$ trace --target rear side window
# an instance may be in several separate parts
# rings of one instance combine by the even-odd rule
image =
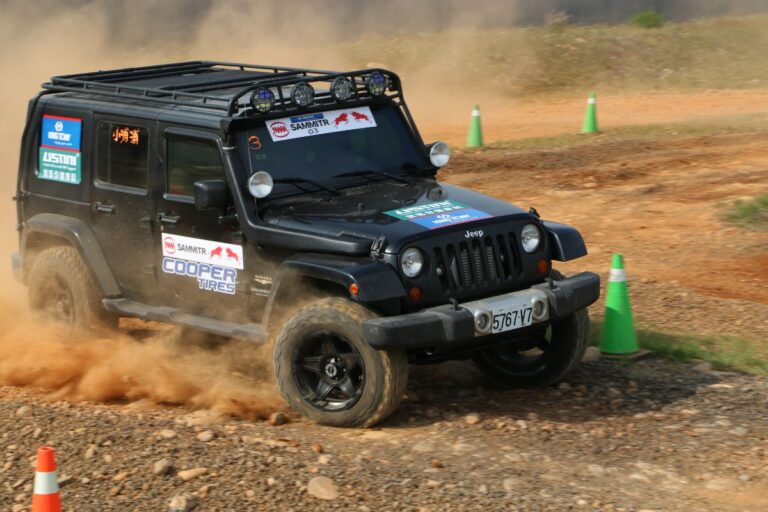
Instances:
[[[109,122],[101,122],[98,126],[98,154],[96,175],[99,182],[146,191],[148,184],[149,131],[144,127],[128,124]]]
[[[167,139],[166,144],[167,179],[167,193],[175,196],[192,197],[194,193],[194,183],[201,180],[224,179],[224,171],[221,156],[217,145],[211,142],[172,137]]]

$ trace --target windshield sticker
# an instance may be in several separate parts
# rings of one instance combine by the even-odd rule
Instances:
[[[80,151],[82,119],[48,115],[43,115],[41,132],[41,144],[39,148],[37,177],[41,179],[76,185],[81,184],[81,155]]]
[[[408,207],[384,212],[387,215],[403,220],[409,220],[429,229],[436,229],[452,225],[460,224],[482,219],[490,218],[491,215],[456,202],[448,200],[439,202]]]
[[[175,235],[164,235],[162,242],[163,254],[162,269],[164,273],[196,279],[201,290],[234,295],[236,290],[238,271],[243,269],[243,250],[241,246]]]
[[[376,127],[376,122],[369,107],[359,107],[351,109],[343,109],[289,117],[272,120],[267,122],[267,127],[271,137],[274,142],[325,134],[353,130]]]

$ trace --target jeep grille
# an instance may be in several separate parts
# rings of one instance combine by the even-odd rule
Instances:
[[[517,272],[515,252],[516,245],[514,235],[511,233],[505,236],[501,234],[452,243],[434,249],[434,258],[439,269],[438,273],[444,289],[458,291],[491,285],[507,280],[511,280]]]

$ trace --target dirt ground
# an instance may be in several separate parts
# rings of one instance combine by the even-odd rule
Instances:
[[[49,443],[58,449],[65,511],[166,510],[171,497],[184,496],[200,510],[351,510],[690,511],[760,511],[768,509],[768,379],[729,372],[698,372],[687,366],[652,358],[628,366],[602,360],[585,364],[561,388],[536,391],[505,391],[487,388],[469,363],[452,363],[433,368],[415,368],[402,410],[378,428],[361,431],[321,428],[286,412],[292,421],[283,427],[217,415],[188,405],[169,406],[145,398],[107,402],[60,401],[57,394],[33,388],[0,387],[0,509],[24,511],[31,501],[31,459],[37,446]],[[741,134],[600,142],[571,148],[520,152],[505,150],[461,151],[441,174],[442,179],[538,210],[544,218],[576,225],[585,235],[591,255],[560,267],[569,273],[590,268],[606,276],[613,251],[625,254],[638,324],[670,333],[740,335],[762,346],[768,335],[768,234],[730,226],[721,221],[722,206],[733,199],[768,193],[768,131]],[[599,98],[602,126],[710,121],[737,114],[758,114],[768,110],[768,90],[632,95]],[[488,141],[561,134],[579,128],[585,98],[528,99],[496,109],[482,105]],[[415,107],[425,138],[462,142],[468,117],[443,118]],[[337,498],[324,502],[306,491],[311,479],[320,475],[333,479]],[[24,301],[22,289],[10,288],[0,306]],[[207,468],[186,482],[182,470]],[[154,466],[165,458],[168,467],[156,474]],[[602,301],[590,313],[600,321]],[[218,377],[204,374],[206,383]]]
[[[536,207],[542,217],[577,226],[585,236],[590,256],[563,266],[568,272],[586,269],[607,272],[612,252],[624,253],[639,321],[675,333],[730,334],[765,340],[768,328],[768,233],[746,230],[722,222],[723,206],[736,199],[768,193],[768,132],[653,141],[629,141],[581,146],[564,150],[513,152],[499,150],[461,154],[442,175],[449,182],[479,190],[520,205]]]

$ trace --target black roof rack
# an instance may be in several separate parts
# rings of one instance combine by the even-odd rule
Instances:
[[[381,69],[370,69],[347,72],[340,72],[211,61],[190,61],[185,62],[93,72],[52,77],[50,81],[41,85],[44,89],[54,92],[76,92],[112,98],[132,99],[157,104],[208,109],[222,112],[228,116],[235,116],[250,109],[249,101],[252,93],[260,87],[272,88],[276,98],[275,105],[271,112],[298,110],[283,87],[305,82],[325,82],[328,86],[336,77],[346,77],[354,83],[353,100],[363,99],[370,96],[364,82],[372,72],[377,71],[386,74],[389,79],[387,97],[402,98],[399,78],[391,72]],[[336,103],[329,91],[316,90],[314,106]]]

